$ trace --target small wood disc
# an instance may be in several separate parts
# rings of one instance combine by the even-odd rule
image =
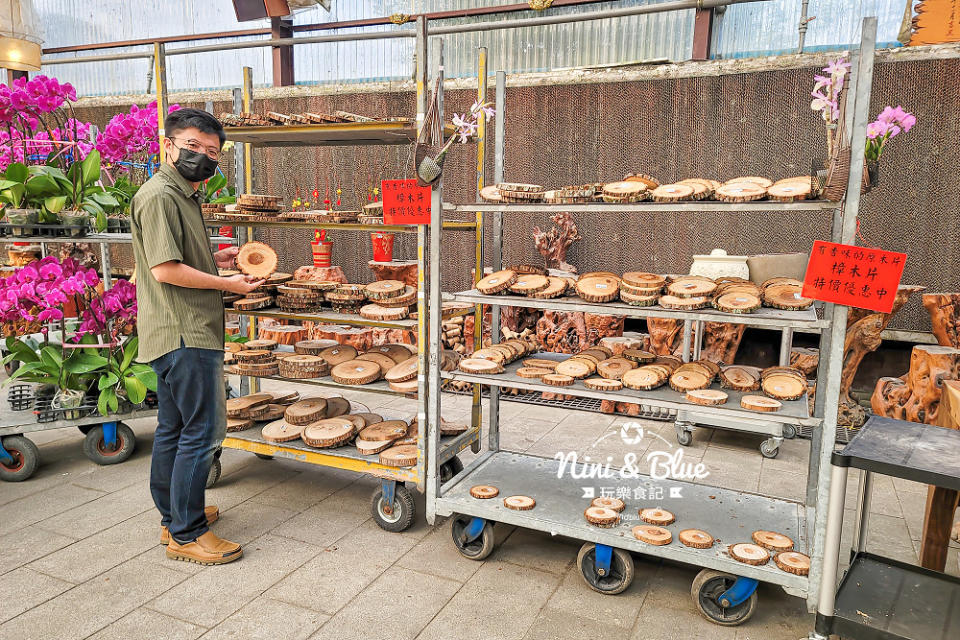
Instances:
[[[625,505],[624,501],[618,498],[610,497],[596,497],[591,502],[591,506],[607,508],[619,513],[625,509]]]
[[[377,352],[367,352],[357,356],[356,360],[367,360],[375,363],[381,368],[381,376],[393,368],[396,364],[394,360],[385,354]]]
[[[477,499],[490,499],[499,495],[499,491],[496,487],[489,485],[478,485],[471,487],[470,492],[471,496]]]
[[[550,284],[550,280],[545,276],[536,274],[524,274],[518,276],[517,280],[509,288],[510,292],[522,295],[530,295],[544,290],[548,288]]]
[[[372,320],[387,321],[395,321],[405,319],[409,313],[409,307],[387,307],[374,303],[362,305],[359,310],[359,315],[363,318]]]
[[[773,412],[777,411],[782,407],[782,403],[778,400],[761,396],[749,395],[742,397],[740,403],[742,408],[754,411],[765,412]]]
[[[676,391],[681,392],[685,392],[693,390],[706,389],[710,384],[710,379],[700,372],[691,370],[683,371],[678,370],[671,374],[669,381],[670,387]]]
[[[719,310],[728,313],[741,314],[750,313],[762,307],[761,298],[757,295],[739,292],[730,292],[716,297],[713,302],[713,306]]]
[[[808,575],[810,567],[810,558],[804,554],[793,551],[787,551],[778,553],[774,556],[774,561],[779,568],[783,571],[797,575],[804,576]]]
[[[358,354],[357,349],[349,345],[339,345],[337,346],[328,348],[321,351],[319,355],[329,364],[333,367],[342,363],[355,359]]]
[[[723,185],[732,185],[742,183],[749,183],[761,187],[765,189],[771,186],[773,182],[767,178],[758,176],[740,176],[726,181]]]
[[[309,446],[320,448],[336,447],[348,441],[355,433],[355,426],[351,420],[343,418],[331,418],[318,421],[304,427],[300,438]]]
[[[648,523],[660,526],[665,526],[675,522],[675,516],[670,512],[660,508],[646,508],[639,510],[640,519]]]
[[[284,417],[286,406],[279,404],[266,404],[258,407],[254,409],[250,410],[250,418],[259,421],[270,421],[280,419]]]
[[[441,416],[440,423],[440,435],[445,436],[452,436],[459,435],[467,431],[469,428],[466,424],[453,422],[454,421],[448,421]]]
[[[272,397],[271,404],[278,404],[288,406],[300,400],[300,394],[296,391],[291,391],[289,392],[275,392],[271,393]]]
[[[226,413],[228,417],[246,417],[246,413],[253,408],[268,404],[273,398],[271,394],[267,393],[251,394],[237,398],[231,398],[226,401]]]
[[[277,420],[267,424],[262,428],[261,433],[263,439],[272,442],[281,443],[299,439],[305,425],[295,425],[291,424],[285,420]]]
[[[548,286],[543,289],[527,295],[537,299],[550,299],[558,297],[562,295],[567,291],[568,285],[567,281],[561,277],[548,276]]]
[[[413,355],[417,354],[415,348],[412,353],[405,345],[397,344],[384,344],[368,350],[366,353],[376,353],[388,356],[398,364],[407,360]]]
[[[397,364],[384,374],[384,378],[391,383],[399,383],[411,380],[417,377],[419,369],[419,361],[417,356],[412,356]]]
[[[359,413],[353,414],[354,416],[362,419],[365,425],[361,429],[383,421],[383,417],[381,415],[373,413]]]
[[[501,200],[500,192],[496,185],[489,185],[481,189],[480,194],[481,199],[488,202],[500,202]]]
[[[636,271],[624,273],[622,277],[622,284],[641,290],[651,290],[658,291],[665,283],[665,278],[657,274],[646,272],[639,272]]]
[[[759,376],[753,375],[751,371],[741,366],[734,365],[723,368],[720,373],[720,378],[721,386],[740,391],[753,391],[759,389],[760,381]]]
[[[341,384],[356,385],[368,384],[380,378],[381,374],[381,368],[377,363],[365,360],[360,360],[354,359],[339,364],[331,369],[330,375],[334,382]]]
[[[717,287],[715,283],[702,280],[678,279],[666,286],[667,293],[681,298],[691,298],[707,296],[713,293]]]
[[[236,258],[237,268],[244,274],[258,278],[267,278],[275,272],[278,262],[277,255],[273,248],[263,242],[247,242],[240,249]]]
[[[399,382],[388,382],[390,389],[398,393],[406,394],[416,398],[419,386],[418,380],[415,378],[410,380]]]
[[[705,389],[687,391],[685,396],[688,401],[699,405],[706,406],[721,405],[726,403],[729,395],[721,390]]]
[[[244,348],[248,350],[264,350],[271,351],[277,348],[278,344],[277,341],[270,339],[256,339],[247,341],[244,345]]]
[[[480,293],[487,295],[492,295],[508,289],[512,285],[515,283],[518,277],[517,273],[511,270],[502,270],[493,273],[481,279],[475,286]]]
[[[606,276],[591,276],[580,278],[575,286],[577,294],[586,301],[596,303],[602,303],[614,300],[619,296],[619,278]]]
[[[358,436],[354,443],[358,451],[362,455],[375,455],[393,446],[395,441],[391,440],[379,441],[371,441],[365,440]]]
[[[505,507],[515,510],[525,511],[533,509],[537,502],[531,497],[520,495],[506,497],[503,502]]]
[[[806,391],[806,383],[792,375],[776,373],[767,376],[762,380],[761,387],[765,394],[775,399],[788,401],[799,399]]]
[[[417,294],[417,290],[414,286],[407,285],[401,295],[390,298],[381,299],[376,302],[382,307],[392,308],[401,307],[409,307],[416,303]]]
[[[694,193],[694,188],[687,184],[666,184],[657,187],[651,191],[651,198],[656,202],[674,202],[689,199]]]
[[[284,415],[285,420],[291,424],[300,425],[305,425],[320,419],[326,417],[327,404],[328,400],[325,398],[314,397],[301,400],[292,404],[286,408]]]
[[[395,280],[381,280],[366,285],[365,292],[368,298],[372,300],[378,300],[396,297],[403,294],[406,286],[403,282]]]
[[[756,566],[766,564],[770,557],[769,551],[755,544],[747,543],[738,543],[729,546],[728,551],[729,555],[736,560],[743,563]]]
[[[652,306],[656,305],[659,299],[658,293],[652,293],[648,295],[636,295],[628,291],[621,289],[619,296],[622,301],[632,306],[643,307]]]
[[[704,549],[711,548],[714,543],[714,538],[708,533],[702,530],[696,529],[685,529],[678,534],[678,538],[681,543],[688,547],[699,549]]]
[[[637,349],[625,349],[621,355],[627,359],[642,364],[650,363],[655,360],[656,355],[650,352]]]
[[[404,437],[407,433],[409,426],[404,420],[387,420],[367,426],[359,432],[359,437],[369,441],[395,440]]]
[[[320,355],[324,349],[338,346],[338,342],[331,340],[302,340],[294,343],[294,351],[296,354],[309,355]]]
[[[790,285],[781,286],[779,285],[773,285],[764,289],[763,294],[763,302],[771,307],[784,310],[802,310],[810,307],[813,303],[813,299],[802,296],[802,288]]]
[[[561,374],[551,373],[543,376],[542,381],[546,384],[553,386],[557,386],[561,387],[570,386],[574,383],[575,379],[570,376]]]
[[[253,426],[254,422],[251,418],[227,418],[226,432],[232,432],[243,431]]]
[[[558,361],[539,358],[528,358],[523,361],[524,366],[528,367],[543,368],[554,371],[559,363]]]
[[[584,379],[583,382],[584,386],[589,389],[607,391],[615,391],[623,388],[623,384],[621,380],[596,377]]]
[[[806,177],[805,181],[780,181],[768,187],[767,192],[768,196],[773,200],[784,202],[791,202],[806,199],[811,192],[811,188],[810,179]]]
[[[332,397],[327,399],[327,404],[325,417],[328,418],[338,417],[350,413],[351,407],[350,401],[342,397]]]
[[[612,380],[620,380],[624,374],[634,368],[630,361],[620,358],[610,358],[597,365],[597,372],[601,377]]]
[[[379,459],[381,464],[394,467],[407,467],[416,466],[418,459],[418,451],[416,445],[396,445],[380,453]]]
[[[673,295],[664,295],[659,298],[658,304],[666,309],[683,310],[695,310],[704,308],[709,305],[709,298],[704,296],[696,297],[683,298]]]
[[[594,370],[586,361],[572,358],[558,364],[555,370],[556,374],[567,376],[576,379],[584,378],[592,374]]]
[[[794,541],[787,536],[776,532],[763,530],[759,530],[752,533],[752,538],[755,543],[766,549],[773,551],[791,551],[794,546]]]
[[[633,527],[632,531],[635,538],[652,545],[661,546],[668,544],[672,541],[672,535],[670,531],[662,527],[648,524],[649,525],[640,525]]]
[[[497,348],[491,347],[478,349],[468,357],[476,359],[483,359],[490,360],[499,364],[503,364],[507,362],[508,358],[508,353],[511,357],[513,354],[513,350],[508,348],[507,352],[503,351],[504,347]],[[499,347],[499,345],[494,345],[495,347]]]
[[[246,363],[269,362],[276,360],[276,356],[272,351],[255,349],[246,349],[233,354],[238,363]]]
[[[502,373],[503,369],[502,365],[496,361],[479,358],[467,358],[460,361],[458,365],[460,370],[469,373],[480,374],[484,375]]]
[[[535,367],[524,367],[517,368],[516,375],[521,378],[534,379],[542,379],[544,375],[550,374],[552,370]]]
[[[586,521],[592,524],[603,527],[610,527],[616,525],[619,521],[620,517],[619,512],[609,508],[601,506],[595,506],[591,505],[585,509],[584,514]]]
[[[638,390],[649,390],[658,387],[664,383],[666,379],[667,375],[659,375],[654,369],[644,366],[627,372],[626,372],[621,379],[623,385],[628,388]]]
[[[273,297],[268,295],[252,294],[244,298],[242,298],[234,301],[233,306],[235,310],[247,311],[261,309],[271,306],[274,301]]]

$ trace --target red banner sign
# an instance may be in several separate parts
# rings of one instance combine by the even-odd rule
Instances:
[[[429,224],[431,212],[431,187],[420,187],[415,179],[408,180],[383,180],[381,184],[384,224],[399,224],[404,225]]]
[[[804,280],[802,295],[813,299],[886,313],[891,313],[907,256],[903,253],[823,241],[814,242]]]

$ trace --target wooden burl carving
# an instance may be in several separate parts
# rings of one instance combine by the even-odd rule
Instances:
[[[871,408],[875,414],[896,419],[931,424],[936,424],[943,380],[960,380],[960,349],[945,346],[917,345],[912,350],[909,372],[900,378],[883,377],[879,379],[871,398]]]
[[[745,325],[728,323],[706,322],[704,326],[704,339],[701,349],[701,357],[716,363],[733,364],[746,327]]]
[[[544,258],[546,269],[556,269],[577,273],[577,268],[566,262],[566,255],[569,248],[572,243],[581,239],[576,226],[570,214],[565,212],[560,212],[550,217],[555,226],[547,232],[543,232],[536,225],[533,229],[533,237],[535,246]]]
[[[584,313],[584,321],[587,334],[587,345],[592,346],[597,345],[604,337],[614,337],[623,336],[624,318],[622,317]]]
[[[376,280],[398,280],[405,284],[416,288],[418,286],[417,275],[418,266],[417,261],[402,261],[380,262],[370,260],[367,265],[375,275]]]
[[[587,342],[587,332],[583,314],[576,312],[545,311],[543,315],[537,322],[536,331],[538,342],[545,351],[561,353],[577,353],[585,347]]]
[[[922,295],[922,303],[930,314],[933,332],[939,345],[960,348],[960,293],[931,293]]]
[[[657,355],[673,355],[682,349],[682,332],[683,324],[681,321],[673,319],[653,318],[647,318],[647,325],[650,336],[650,350]]]
[[[541,310],[532,308],[518,307],[501,307],[501,330],[508,329],[511,331],[519,333],[529,328],[534,329],[541,316]]]

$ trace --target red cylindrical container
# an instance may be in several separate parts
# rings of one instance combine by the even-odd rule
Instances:
[[[331,241],[324,241],[320,242],[315,242],[311,243],[313,254],[313,258],[314,266],[319,267],[330,267],[331,265],[332,248],[333,242]]]
[[[371,232],[371,238],[373,249],[373,259],[377,262],[392,262],[393,252],[394,234],[382,232]]]

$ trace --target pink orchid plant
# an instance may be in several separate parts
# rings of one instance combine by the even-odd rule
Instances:
[[[834,156],[838,142],[836,133],[839,114],[839,102],[846,78],[851,66],[845,59],[840,58],[831,62],[823,69],[824,75],[819,75],[814,76],[815,84],[811,94],[814,99],[811,103],[811,109],[820,113],[826,127],[828,158]]]
[[[865,158],[869,161],[878,162],[888,141],[902,132],[907,132],[915,125],[917,120],[914,115],[904,110],[899,104],[896,108],[888,106],[883,109],[875,121],[870,123],[867,127],[867,138],[865,150]]]
[[[438,153],[437,159],[438,163],[456,140],[465,145],[469,138],[477,133],[481,117],[488,121],[495,115],[495,111],[488,102],[482,103],[478,101],[473,103],[469,112],[462,115],[453,113],[452,122],[457,130],[448,140]]]
[[[105,160],[110,163],[125,161],[142,161],[159,152],[158,119],[157,104],[155,100],[142,109],[134,103],[128,113],[116,114],[97,137],[96,146]],[[169,107],[169,114],[179,109],[180,105],[174,104]]]

